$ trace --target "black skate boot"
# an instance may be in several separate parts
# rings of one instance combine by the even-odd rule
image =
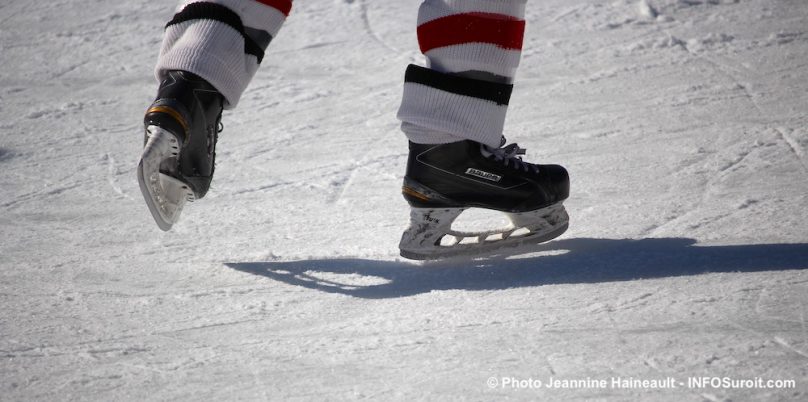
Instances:
[[[527,163],[520,158],[525,151],[514,144],[496,149],[468,140],[446,144],[416,144],[411,142],[407,169],[402,192],[411,207],[411,226],[404,232],[400,245],[401,256],[412,259],[434,259],[459,255],[470,255],[488,252],[502,248],[544,242],[559,236],[567,229],[569,218],[562,204],[569,194],[569,177],[566,169],[558,165],[542,165]],[[453,230],[450,225],[467,208],[479,208],[502,211],[512,223],[506,228],[477,232],[461,232]]]
[[[214,87],[200,77],[186,71],[170,71],[160,86],[156,99],[148,109],[144,117],[145,133],[145,146],[138,168],[138,178],[141,190],[148,206],[158,226],[166,232],[178,220],[185,202],[203,198],[208,190],[214,173],[215,151],[224,99]]]

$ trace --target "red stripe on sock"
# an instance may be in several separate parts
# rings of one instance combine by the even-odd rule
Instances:
[[[291,10],[292,6],[292,0],[254,0],[256,1],[274,8],[278,10],[286,16],[288,16]]]
[[[525,26],[525,21],[507,15],[488,13],[463,13],[440,18],[423,24],[418,27],[417,31],[420,48],[423,53],[435,48],[468,43],[484,43],[493,44],[505,49],[514,50],[522,50]]]

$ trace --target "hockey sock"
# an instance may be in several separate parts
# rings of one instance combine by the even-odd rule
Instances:
[[[410,65],[405,75],[404,93],[398,117],[402,122],[402,130],[411,141],[418,143],[445,143],[468,139],[494,147],[499,146],[514,76],[520,60],[525,26],[524,16],[525,0],[426,0],[420,6],[418,18],[418,39],[421,51],[427,58],[427,68]]]
[[[166,26],[163,43],[155,70],[157,80],[161,82],[168,70],[183,70],[196,74],[212,84],[225,98],[225,108],[234,108],[263,60],[265,50],[272,39],[276,36],[292,7],[292,0],[185,0],[179,5],[173,18]]]

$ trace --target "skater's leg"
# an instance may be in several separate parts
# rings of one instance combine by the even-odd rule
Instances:
[[[504,146],[502,134],[514,76],[520,60],[525,25],[524,16],[525,0],[425,0],[418,11],[418,42],[427,60],[426,67],[411,65],[407,68],[402,103],[398,114],[404,132],[410,141],[409,154],[402,192],[411,207],[410,227],[403,233],[400,245],[401,255],[412,259],[432,259],[494,251],[502,248],[544,242],[561,235],[567,229],[568,217],[562,203],[569,196],[569,175],[560,165],[540,165],[522,161],[524,151],[515,144]],[[474,232],[465,232],[452,229],[453,220],[469,207],[503,211],[510,221],[509,226]]]
[[[172,20],[167,24],[160,54],[155,70],[158,81],[163,82],[168,71],[179,70],[194,73],[211,84],[225,96],[225,108],[234,108],[264,58],[264,52],[272,39],[276,37],[292,6],[292,0],[184,0],[178,7]]]
[[[215,149],[220,127],[221,112],[225,108],[234,108],[263,59],[265,49],[277,34],[291,7],[291,0],[184,0],[167,26],[155,73],[160,83],[156,99],[147,110],[144,119],[146,143],[137,170],[140,188],[149,209],[159,227],[168,231],[178,219],[186,201],[203,198],[210,187],[215,167]]]
[[[494,147],[499,147],[514,75],[520,60],[525,25],[524,14],[526,0],[425,0],[419,9],[417,34],[420,47],[427,59],[427,68],[412,65],[407,68],[402,103],[398,114],[404,132],[411,141],[417,143],[446,143],[468,139]]]

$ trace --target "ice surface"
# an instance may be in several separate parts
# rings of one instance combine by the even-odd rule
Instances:
[[[808,114],[808,1],[550,0],[528,2],[525,51],[509,113],[506,136],[528,150],[530,161],[567,164],[572,176],[571,227],[562,239],[515,256],[421,265],[397,258],[397,245],[410,213],[399,193],[407,146],[395,119],[406,63],[421,62],[414,31],[418,1],[299,0],[237,110],[225,113],[216,174],[209,196],[188,206],[171,233],[160,232],[139,194],[134,172],[142,145],[142,114],[157,90],[151,71],[173,3],[140,0],[39,2],[4,0],[0,12],[0,400],[375,399],[379,400],[444,399],[761,400],[808,399]],[[488,378],[546,379],[668,378],[708,377],[796,379],[795,389],[517,389],[487,386]]]

